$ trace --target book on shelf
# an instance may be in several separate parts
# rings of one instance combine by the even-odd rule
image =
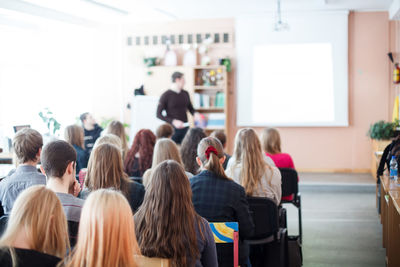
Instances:
[[[216,128],[220,127],[224,127],[225,123],[225,114],[223,113],[210,113],[208,114],[207,123],[207,127],[216,127]]]
[[[220,92],[217,92],[219,93],[213,95],[197,93],[194,93],[193,101],[193,105],[195,109],[204,108],[224,108],[225,104],[225,94]]]

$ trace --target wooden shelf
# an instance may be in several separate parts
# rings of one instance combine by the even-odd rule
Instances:
[[[225,126],[214,126],[210,127],[207,127],[202,130],[207,131],[221,130],[225,130]]]
[[[199,112],[224,112],[225,109],[222,107],[211,107],[209,108],[196,108],[196,111]]]
[[[195,66],[192,68],[197,69],[216,69],[220,68],[225,70],[226,66],[224,65],[210,65],[208,66]]]
[[[209,90],[220,91],[224,91],[224,87],[222,86],[207,86],[195,85],[194,88],[194,90]]]

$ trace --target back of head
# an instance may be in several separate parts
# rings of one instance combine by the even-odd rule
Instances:
[[[156,141],[156,137],[151,130],[147,129],[142,129],[136,134],[132,145],[130,149],[127,154],[124,165],[125,169],[128,173],[133,172],[133,164],[136,153],[139,153],[139,172],[143,172],[151,167],[152,160],[154,147]]]
[[[126,174],[123,171],[123,167],[121,153],[119,148],[112,144],[104,143],[95,147],[92,152],[89,160],[88,165],[87,175],[85,181],[85,186],[91,191],[97,190],[103,188],[114,188],[123,192],[126,196],[128,195],[127,180]]]
[[[279,133],[275,128],[265,128],[262,133],[262,146],[265,152],[272,154],[282,153],[281,152],[281,141]]]
[[[230,179],[226,175],[220,159],[224,157],[224,153],[223,148],[221,142],[217,139],[213,137],[207,137],[202,139],[198,146],[197,151],[197,157],[199,157],[203,167],[207,170],[214,173],[218,176],[223,178]]]
[[[82,127],[77,125],[70,125],[65,128],[64,137],[66,141],[72,145],[75,145],[84,149],[84,131]]]
[[[166,138],[160,138],[162,139],[158,139],[155,145],[154,150],[152,164],[153,167],[156,166],[163,161],[168,160],[174,160],[180,164],[182,165],[182,161],[179,152],[178,148],[174,141],[170,139]]]
[[[70,144],[65,141],[61,140],[57,140],[49,143],[45,145],[42,151],[41,156],[41,164],[48,178],[49,177],[56,177],[61,178],[64,174],[67,168],[68,164],[72,162],[76,162],[77,154],[74,148]]]
[[[116,146],[122,150],[122,143],[120,137],[114,134],[108,133],[99,137],[96,141],[94,145],[94,148],[99,145],[106,143],[112,144]]]
[[[186,257],[188,250],[191,259],[198,259],[198,252],[196,235],[194,223],[197,218],[191,199],[192,195],[190,185],[183,168],[180,164],[172,160],[167,160],[156,166],[152,171],[152,177],[146,191],[143,203],[135,215],[136,231],[142,254],[149,257],[159,257],[172,259],[172,266],[192,266],[186,261],[190,260]]]
[[[252,195],[256,187],[260,182],[267,168],[267,164],[264,160],[260,141],[256,133],[253,129],[249,128],[245,128],[240,130],[239,130],[235,138],[235,146],[234,151],[235,163],[231,168],[235,167],[237,164],[241,164],[241,176],[240,174],[241,183],[244,187],[248,195]]]
[[[120,193],[116,191],[108,189],[100,189],[90,194],[83,207],[80,221],[77,245],[76,245],[74,253],[67,266],[80,266],[93,267],[102,266],[106,267],[117,266],[137,266],[134,260],[134,254],[139,254],[139,249],[136,241],[133,215],[129,204],[125,197]]]
[[[157,139],[162,138],[169,138],[173,135],[175,130],[174,129],[169,123],[166,123],[159,126],[156,131],[156,135]]]
[[[113,120],[108,125],[105,131],[107,133],[113,134],[119,137],[121,141],[123,150],[127,150],[128,149],[126,133],[125,132],[125,128],[123,124],[121,122]]]
[[[41,134],[37,131],[33,129],[27,128],[19,130],[16,134],[13,139],[13,146],[17,159],[19,163],[25,163],[29,161],[37,161],[37,154],[43,145],[43,140]]]
[[[213,131],[210,135],[210,137],[213,137],[218,139],[221,143],[223,147],[225,147],[226,141],[226,136],[223,130],[217,130]]]
[[[21,231],[25,231],[27,241],[30,249],[62,258],[65,256],[66,250],[69,246],[67,223],[65,215],[60,201],[54,192],[42,185],[35,185],[24,190],[18,197],[14,205],[9,218],[7,228],[0,241],[0,246],[12,246],[17,236]]]
[[[197,174],[199,169],[199,167],[196,161],[197,151],[197,147],[201,140],[206,137],[206,135],[203,130],[204,129],[198,128],[191,128],[187,133],[184,138],[181,144],[180,150],[181,154],[181,158],[185,168],[185,170],[193,174]]]

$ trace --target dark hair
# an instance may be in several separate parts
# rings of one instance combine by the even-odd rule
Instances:
[[[176,80],[177,79],[181,79],[184,75],[183,73],[179,72],[174,72],[171,77],[172,78],[172,82],[175,82]]]
[[[43,145],[43,140],[41,134],[37,131],[33,129],[26,128],[19,130],[16,134],[13,139],[13,147],[19,163],[24,163],[30,161],[36,161],[36,156],[40,149]]]
[[[80,119],[83,124],[84,120],[86,120],[87,116],[89,113],[90,112],[86,112],[80,115]]]
[[[157,139],[162,138],[170,138],[174,133],[174,128],[168,123],[166,123],[159,126],[156,131],[156,135]]]
[[[126,156],[124,163],[124,169],[128,174],[128,175],[134,172],[139,171],[142,176],[144,172],[151,167],[154,147],[156,141],[156,137],[151,130],[147,129],[142,129],[137,133],[135,137],[132,145]],[[136,153],[139,153],[139,164],[138,169],[135,169],[134,162]]]
[[[210,135],[210,136],[218,139],[221,143],[223,147],[225,146],[226,142],[226,136],[223,130],[217,130],[213,131]]]
[[[203,129],[197,127],[195,128],[191,128],[187,133],[182,141],[180,151],[182,160],[186,171],[187,171],[193,174],[197,174],[199,169],[199,167],[196,161],[197,151],[197,147],[201,140],[206,137],[206,135],[203,130]]]
[[[76,162],[77,154],[75,150],[72,145],[65,141],[61,140],[57,140],[51,142],[44,146],[41,155],[41,164],[47,176],[56,177],[61,178],[64,174],[69,163],[72,162]]]
[[[157,165],[152,171],[152,177],[146,190],[143,203],[134,216],[137,240],[143,255],[149,257],[158,257],[171,259],[171,266],[175,267],[186,266],[194,266],[194,261],[200,257],[198,247],[196,233],[196,223],[200,232],[201,238],[204,240],[203,230],[204,226],[200,216],[195,211],[192,201],[192,193],[189,181],[181,165],[175,161],[171,160],[166,160]]]

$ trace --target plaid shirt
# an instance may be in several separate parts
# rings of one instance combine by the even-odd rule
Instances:
[[[228,180],[217,176],[210,171],[204,170],[199,174],[191,178],[190,181],[193,195],[192,198],[195,209],[198,214],[211,222],[239,222],[239,235],[241,239],[249,237],[253,234],[254,228],[254,224],[249,209],[244,188],[240,185],[231,180]],[[229,249],[221,249],[220,246],[217,246],[220,267],[222,262],[221,258],[223,258],[223,265],[232,259],[232,246],[228,245]],[[240,241],[240,261],[243,262],[248,258],[248,248]]]

